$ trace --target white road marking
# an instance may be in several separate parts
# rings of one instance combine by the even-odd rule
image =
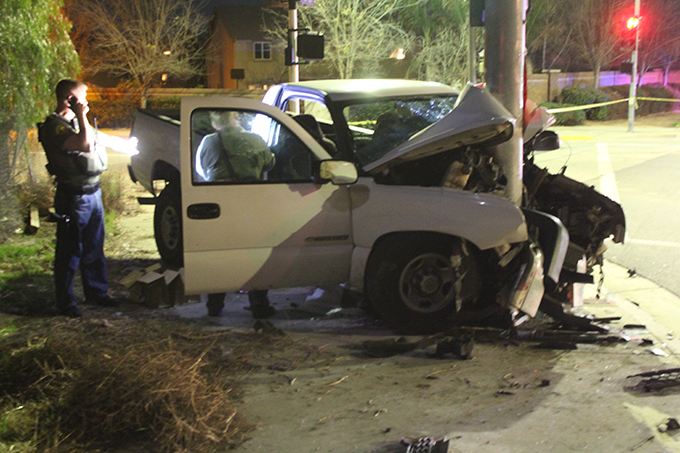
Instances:
[[[629,243],[654,246],[667,247],[676,248],[680,248],[680,243],[673,242],[659,241],[652,240],[636,239],[631,239],[626,237],[625,241]]]
[[[607,144],[605,143],[597,143],[597,150],[598,170],[600,177],[600,192],[614,201],[620,203],[620,200],[615,178],[614,172],[612,167]]]

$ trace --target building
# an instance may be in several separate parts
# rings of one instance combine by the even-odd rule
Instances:
[[[210,27],[210,40],[207,52],[207,88],[245,89],[250,88],[254,89],[265,88],[274,84],[287,81],[288,73],[284,61],[285,41],[271,41],[262,30],[266,9],[282,6],[279,2],[268,5],[223,5],[214,7]],[[279,9],[285,15],[286,9]]]

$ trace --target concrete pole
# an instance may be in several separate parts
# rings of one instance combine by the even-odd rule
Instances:
[[[632,52],[632,61],[631,82],[629,91],[628,112],[628,132],[634,132],[635,111],[638,69],[638,57],[639,35],[639,31],[641,24],[636,27],[635,34],[636,32],[634,48]],[[635,0],[634,16],[639,17],[640,13],[640,0]]]
[[[515,130],[511,140],[498,146],[493,157],[501,166],[507,179],[506,196],[517,204],[521,204],[523,188],[523,153],[522,124],[524,101],[525,34],[526,0],[485,0],[485,29],[486,33],[485,62],[486,86],[491,92],[517,120]]]

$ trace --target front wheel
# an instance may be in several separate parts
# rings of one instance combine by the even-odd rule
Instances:
[[[172,268],[179,268],[183,266],[182,210],[181,205],[181,194],[178,188],[168,185],[160,194],[157,199],[154,214],[154,234],[159,254],[166,265]]]
[[[412,234],[389,237],[382,241],[373,252],[367,266],[366,275],[366,292],[374,310],[397,331],[408,334],[420,334],[436,332],[452,326],[454,316],[466,306],[476,302],[482,291],[482,281],[476,248],[461,239],[435,234]]]

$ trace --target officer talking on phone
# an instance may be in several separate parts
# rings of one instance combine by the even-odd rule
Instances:
[[[108,296],[108,284],[107,267],[103,249],[105,234],[103,209],[99,175],[107,168],[105,148],[97,145],[96,133],[88,122],[87,85],[76,80],[64,79],[56,85],[57,108],[39,126],[39,137],[48,158],[48,171],[55,177],[56,189],[54,206],[58,220],[54,267],[56,303],[60,314],[70,317],[82,317],[73,291],[74,279],[79,266],[86,301],[97,305],[113,307],[119,306],[121,302]]]

